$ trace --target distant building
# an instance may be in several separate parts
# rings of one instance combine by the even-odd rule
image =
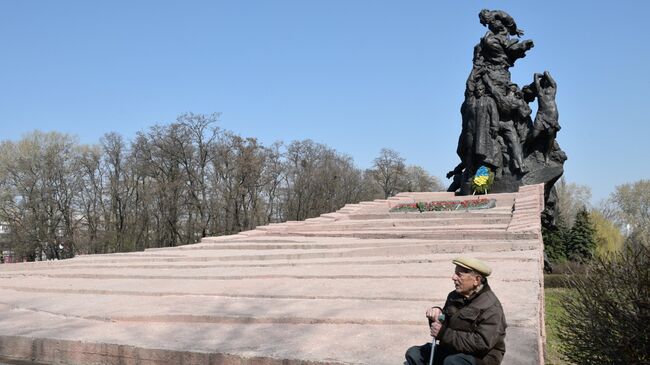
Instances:
[[[5,242],[4,238],[9,232],[9,227],[7,223],[0,222],[0,251],[0,263],[11,263],[16,262],[15,253],[11,250],[7,250],[3,248]]]
[[[14,251],[10,250],[4,250],[3,252],[2,250],[2,255],[0,259],[0,262],[3,263],[12,263],[17,262],[16,259]]]

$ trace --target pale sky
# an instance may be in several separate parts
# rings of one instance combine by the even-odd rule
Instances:
[[[266,146],[277,140],[312,139],[353,157],[359,167],[368,168],[383,146],[399,151],[409,164],[418,164],[440,178],[459,161],[455,153],[461,120],[460,113],[465,81],[471,69],[472,49],[486,30],[479,24],[477,14],[482,8],[506,10],[536,46],[511,69],[513,81],[522,85],[531,82],[533,73],[549,70],[559,84],[557,99],[562,129],[556,138],[569,158],[564,167],[567,181],[591,186],[595,202],[611,193],[616,185],[650,177],[645,151],[650,134],[648,113],[641,106],[648,102],[650,32],[646,26],[650,10],[649,1],[624,1],[556,0],[540,2],[521,1],[343,0],[291,0],[170,1],[152,0],[70,1],[0,0],[0,139],[16,140],[30,130],[57,131],[77,135],[82,143],[97,143],[102,135],[113,130],[129,139],[154,124],[173,122],[180,113],[222,113],[219,126],[246,137],[256,137]]]

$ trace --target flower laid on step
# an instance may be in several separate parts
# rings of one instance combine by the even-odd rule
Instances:
[[[494,178],[494,174],[489,168],[485,166],[481,166],[477,171],[475,175],[472,179],[472,185],[474,193],[478,193],[487,194],[488,190],[491,186],[493,182]]]
[[[450,201],[441,201],[421,202],[400,204],[392,208],[389,212],[421,212],[444,211],[464,210],[483,209],[491,208],[496,205],[496,201],[492,199],[479,198],[481,199],[474,199]]]

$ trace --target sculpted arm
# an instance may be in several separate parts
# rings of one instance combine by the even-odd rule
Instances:
[[[552,77],[548,71],[544,71],[544,75],[546,79],[547,79],[549,83],[553,88],[557,88],[557,86],[556,82]]]
[[[537,73],[535,73],[534,76],[534,82],[537,92],[538,95],[541,94],[542,90],[540,80],[541,74]]]
[[[507,47],[507,51],[509,55],[513,60],[525,57],[527,51],[534,47],[534,44],[532,40],[526,40],[519,42],[515,40]]]

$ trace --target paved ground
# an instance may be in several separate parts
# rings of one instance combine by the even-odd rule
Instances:
[[[271,225],[233,236],[208,238],[195,245],[125,254],[83,256],[67,261],[0,265],[0,355],[6,359],[72,364],[402,364],[404,351],[410,346],[430,341],[423,311],[429,306],[442,303],[451,288],[452,258],[461,254],[483,259],[495,268],[489,282],[503,304],[508,322],[506,364],[540,364],[543,335],[542,247],[540,234],[541,186],[530,186],[515,194],[493,194],[498,206],[487,210],[421,213],[388,213],[390,207],[403,202],[452,199],[448,193],[410,193],[386,200],[349,205],[339,211],[306,221]]]

